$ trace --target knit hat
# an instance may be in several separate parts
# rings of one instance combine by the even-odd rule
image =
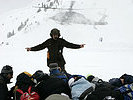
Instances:
[[[57,34],[60,38],[60,30],[59,30],[56,28],[55,28],[51,30],[50,35],[52,38],[52,35],[56,35]]]
[[[44,75],[43,71],[39,70],[38,70],[31,76],[35,79],[36,79],[43,76]]]
[[[57,69],[59,69],[58,63],[50,63],[49,66],[50,70]]]
[[[29,76],[29,77],[33,76],[28,72],[24,71],[23,73]]]
[[[92,75],[88,75],[87,78],[87,79],[90,83],[95,77]]]
[[[2,74],[6,74],[11,73],[13,74],[13,71],[11,66],[7,65],[3,67],[1,71]]]
[[[49,74],[43,73],[43,71],[39,70],[35,72],[32,76],[33,79],[36,79],[37,82],[41,81],[42,79],[46,79],[50,76],[47,75]]]
[[[19,85],[23,83],[28,84],[33,84],[33,79],[31,78],[31,74],[28,72],[25,71],[21,73],[17,76],[16,80],[16,82],[17,80],[16,85]]]

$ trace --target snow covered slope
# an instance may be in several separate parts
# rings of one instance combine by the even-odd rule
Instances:
[[[30,5],[23,8],[12,10],[0,16],[0,61],[1,59],[0,65],[1,67],[7,64],[14,66],[14,76],[13,81],[15,81],[16,76],[23,71],[27,71],[32,74],[39,69],[45,71],[43,72],[48,72],[48,69],[46,65],[46,49],[41,51],[35,52],[27,52],[24,48],[34,46],[46,40],[49,36],[50,30],[53,28],[58,28],[61,32],[61,37],[71,42],[79,44],[86,43],[85,48],[76,50],[68,49],[64,48],[64,56],[66,60],[67,64],[66,65],[66,69],[69,73],[74,74],[83,74],[81,75],[93,74],[106,80],[107,80],[113,77],[118,77],[124,73],[132,74],[132,70],[133,62],[132,63],[133,55],[133,46],[132,33],[133,19],[132,21],[133,15],[132,11],[133,9],[133,2],[130,0],[77,0],[73,1],[69,0],[34,0]]]

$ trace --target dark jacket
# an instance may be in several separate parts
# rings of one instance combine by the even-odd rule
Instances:
[[[54,70],[50,70],[50,76],[54,78],[57,78],[62,79],[66,84],[68,82],[68,78],[66,74],[64,72],[60,72],[59,69],[52,69]]]
[[[38,92],[40,96],[40,100],[45,100],[45,97],[46,99],[49,95],[54,94],[59,94],[64,93],[70,96],[68,97],[71,97],[71,94],[70,89],[66,83],[62,80],[58,78],[54,78],[49,76],[42,78],[42,82],[41,80],[37,86],[36,85],[37,92]]]
[[[68,48],[72,48],[75,49],[80,48],[80,45],[75,44],[68,42],[65,40],[61,38],[59,38],[56,40],[53,39],[53,38],[49,38],[51,39],[48,39],[44,42],[43,43],[31,48],[31,51],[38,51],[43,49],[48,48],[47,63],[48,67],[50,63],[56,63],[54,62],[58,63],[59,66],[62,67],[66,64],[64,63],[66,63],[62,54],[63,53],[63,49],[64,47]]]
[[[125,84],[129,84],[133,83],[133,76],[132,75],[124,74],[119,78],[124,79],[124,86]]]
[[[133,83],[133,76],[132,75],[124,74],[119,78],[113,78],[109,80],[110,84],[111,84],[117,87],[120,87],[126,84],[130,84]],[[121,83],[123,82],[119,79],[124,79],[124,83]]]
[[[8,90],[6,78],[4,78],[4,77],[1,73],[0,76],[0,100],[10,100],[8,94]]]

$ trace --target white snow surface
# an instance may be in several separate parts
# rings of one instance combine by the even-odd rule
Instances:
[[[65,66],[68,73],[73,74],[80,74],[85,76],[91,74],[100,78],[106,81],[110,79],[115,77],[119,77],[125,73],[133,75],[132,71],[133,67],[133,27],[132,29],[133,23],[133,12],[132,14],[133,8],[133,0],[77,0],[73,1],[69,0],[27,0],[23,0],[22,4],[25,4],[22,6],[17,6],[17,2],[20,5],[16,0],[13,1],[16,3],[13,8],[10,6],[10,10],[6,10],[5,5],[1,8],[4,12],[4,13],[0,11],[0,65],[0,69],[5,65],[12,65],[14,72],[13,83],[11,86],[16,82],[16,77],[20,72],[26,71],[32,74],[37,70],[42,70],[46,73],[49,73],[49,70],[47,66],[46,59],[46,55],[47,49],[35,52],[27,52],[25,48],[34,46],[39,44],[43,42],[50,37],[50,30],[57,27],[60,31],[63,38],[70,42],[78,44],[86,44],[84,48],[78,49],[71,49],[65,48],[63,53],[66,61],[66,65]],[[58,8],[56,9],[45,9],[41,8],[39,12],[37,12],[39,8],[34,8],[41,5],[43,3],[49,5],[51,1],[54,5],[50,8]],[[4,0],[0,0],[0,5],[5,4]],[[72,10],[69,8],[72,4]],[[53,1],[58,1],[59,3],[55,2]]]

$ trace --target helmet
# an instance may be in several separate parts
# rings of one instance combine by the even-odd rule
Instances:
[[[59,38],[60,36],[60,30],[59,30],[56,28],[55,28],[51,30],[50,35],[52,38],[52,35],[58,35]]]
[[[12,67],[8,65],[5,66],[4,65],[1,71],[2,75],[3,74],[13,73]]]

